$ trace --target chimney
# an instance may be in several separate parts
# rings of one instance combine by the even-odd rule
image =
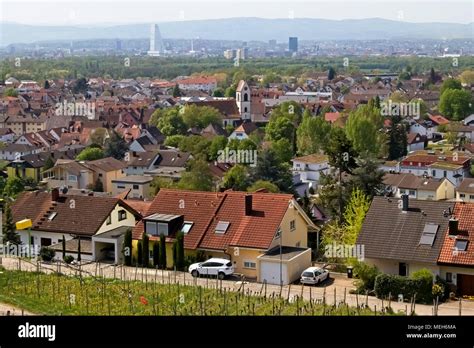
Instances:
[[[246,196],[245,194],[245,215],[247,216],[251,216],[252,214],[252,196],[251,194],[247,194]]]
[[[449,236],[456,236],[458,233],[458,223],[459,223],[458,219],[454,218],[450,218],[449,221]]]
[[[407,194],[403,194],[402,196],[401,194],[402,200],[402,211],[404,212],[408,212],[409,208],[409,196]]]
[[[51,192],[51,195],[52,201],[58,201],[59,197],[60,193],[59,195],[59,189],[57,188],[53,188]]]

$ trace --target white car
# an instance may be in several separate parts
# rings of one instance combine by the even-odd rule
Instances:
[[[308,268],[302,272],[301,276],[300,281],[303,284],[308,284],[315,285],[320,283],[328,279],[329,279],[329,273],[327,270],[317,267],[310,267]]]
[[[194,277],[198,277],[201,275],[205,275],[218,276],[219,279],[223,279],[227,276],[234,274],[234,268],[232,262],[226,259],[218,258],[211,258],[204,262],[191,264],[188,269],[189,273]]]

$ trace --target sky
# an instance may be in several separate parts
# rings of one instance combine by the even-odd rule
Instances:
[[[172,1],[168,0],[67,0],[55,1],[33,0],[0,0],[0,22],[12,22],[36,25],[85,25],[89,26],[109,24],[154,23],[173,21],[241,17],[280,18],[317,18],[338,20],[347,19],[380,18],[412,22],[434,22],[467,23],[474,22],[474,0],[397,0],[295,0],[291,1],[251,0]]]

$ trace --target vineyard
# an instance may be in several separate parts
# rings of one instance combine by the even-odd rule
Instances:
[[[279,293],[266,293],[266,286],[257,292],[245,289],[244,285],[237,291],[223,287],[221,282],[216,279],[210,287],[198,285],[181,285],[173,282],[163,283],[113,279],[98,277],[65,276],[58,273],[48,274],[37,272],[14,271],[2,270],[0,274],[0,302],[5,302],[38,314],[51,315],[121,315],[188,316],[223,315],[228,316],[243,315],[247,316],[260,315],[286,316],[305,315],[375,315],[371,310],[363,306],[351,307],[342,302],[337,305],[327,305],[324,299],[303,300],[299,295],[283,296]]]

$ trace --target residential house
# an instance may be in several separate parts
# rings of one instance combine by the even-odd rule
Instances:
[[[216,78],[203,76],[201,77],[193,77],[180,79],[176,81],[180,89],[184,91],[203,91],[211,94],[213,90],[217,88],[217,82]]]
[[[365,262],[375,266],[384,273],[408,276],[421,269],[427,269],[432,272],[434,276],[439,276],[447,281],[459,295],[474,295],[474,228],[474,204],[470,203],[439,201],[429,201],[410,199],[405,194],[402,198],[401,209],[398,200],[381,197],[375,197],[367,214],[356,244],[364,245],[364,252]]]
[[[308,190],[311,186],[315,189],[319,182],[322,174],[328,174],[330,169],[329,164],[328,156],[321,154],[312,154],[292,159],[293,164],[292,171],[294,178],[294,183],[303,183],[308,184]]]
[[[118,160],[112,157],[108,157],[100,159],[86,162],[87,167],[91,169],[94,173],[94,183],[99,179],[102,183],[104,192],[113,192],[113,186],[112,181],[118,179],[123,178],[125,174],[124,170],[127,165],[123,162]]]
[[[167,253],[167,267],[173,267],[172,245],[179,231],[184,232],[184,241],[185,255],[195,255],[199,250],[209,257],[219,257],[229,259],[234,265],[236,273],[272,284],[287,284],[299,278],[302,270],[311,265],[311,249],[307,248],[308,231],[318,231],[318,228],[314,225],[291,195],[258,192],[254,193],[227,191],[220,193],[161,189],[153,201],[143,221],[139,222],[133,231],[134,247],[142,237],[143,233],[148,233],[151,242],[158,240],[161,233],[166,237]],[[280,264],[282,268],[282,277],[280,280]]]
[[[112,180],[112,195],[116,196],[124,192],[128,192],[128,197],[134,199],[143,199],[152,197],[152,189],[150,185],[154,178],[150,176],[138,175],[130,175],[126,176]]]
[[[41,152],[41,148],[36,147],[28,145],[18,144],[9,144],[4,148],[0,150],[0,159],[2,160],[13,161],[19,159],[23,156],[30,154],[36,154],[40,152]]]
[[[426,136],[423,136],[417,133],[410,133],[408,134],[407,135],[407,152],[409,153],[413,151],[422,150],[425,148],[425,144],[427,143],[427,139]]]
[[[474,178],[465,178],[461,183],[457,189],[456,196],[456,200],[458,201],[474,203]]]
[[[422,200],[445,200],[454,199],[455,195],[455,186],[450,181],[445,178],[437,179],[425,177],[419,177],[412,174],[408,174],[404,173],[400,174],[389,174],[384,175],[383,182],[385,185],[385,192],[389,195],[398,198],[405,194],[409,195],[409,198],[412,198]]]
[[[239,126],[230,134],[228,138],[229,140],[234,139],[241,140],[248,139],[250,135],[251,134],[255,131],[259,129],[258,128],[256,124],[252,122],[244,122]]]
[[[164,150],[140,152],[129,152],[128,157],[127,166],[124,170],[127,175],[143,175],[145,174],[153,176],[160,176],[174,179],[178,179],[181,177],[181,173],[185,171],[187,162],[191,157],[192,154],[173,149],[167,149],[169,150]]]
[[[13,142],[15,138],[15,133],[9,128],[0,128],[0,142],[7,143],[13,143]]]
[[[66,254],[77,258],[78,254],[77,247],[81,243],[81,260],[108,261],[115,263],[121,263],[123,257],[121,250],[125,231],[129,228],[133,228],[141,216],[133,209],[121,200],[117,198],[109,198],[92,196],[72,195],[63,195],[58,189],[54,189],[50,192],[29,191],[21,193],[12,205],[13,223],[26,219],[31,219],[32,227],[28,230],[18,230],[22,243],[26,245],[34,245],[42,247],[51,247],[56,250],[57,257],[61,258],[62,243],[63,237],[66,241]]]

